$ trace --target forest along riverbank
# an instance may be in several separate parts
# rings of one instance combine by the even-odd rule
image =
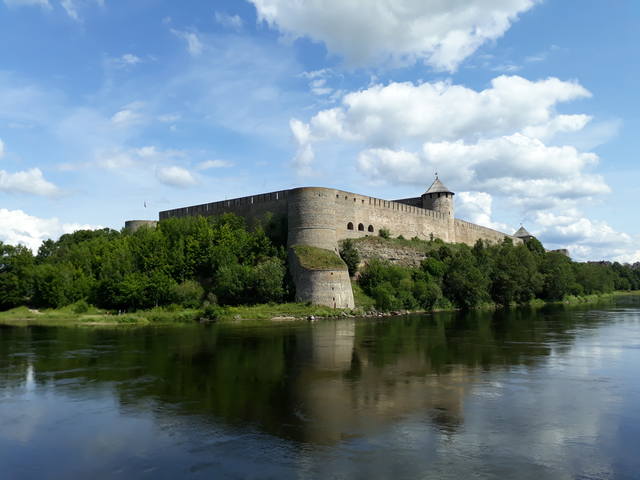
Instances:
[[[282,304],[269,304],[249,306],[220,308],[215,310],[217,317],[211,318],[204,309],[175,309],[158,307],[154,309],[137,311],[129,313],[104,311],[92,306],[81,303],[57,309],[34,309],[26,307],[19,307],[0,313],[0,325],[19,326],[66,326],[73,327],[80,326],[91,327],[110,326],[191,325],[195,323],[210,323],[214,322],[247,324],[253,322],[259,322],[263,324],[291,321],[304,321],[326,318],[370,318],[391,317],[412,314],[423,314],[458,311],[457,308],[425,310],[414,310],[378,311],[374,309],[340,309],[296,303]],[[636,296],[640,298],[640,291],[633,292],[617,292],[606,294],[572,297],[559,302],[545,302],[537,299],[526,305],[512,306],[518,308],[538,308],[548,305],[591,305],[611,303],[619,296]],[[499,305],[487,303],[475,308],[477,312],[504,308]]]

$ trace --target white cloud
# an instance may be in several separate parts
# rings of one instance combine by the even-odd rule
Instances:
[[[241,18],[237,15],[231,15],[215,11],[215,21],[222,26],[236,30],[240,30],[243,26],[243,22]]]
[[[640,261],[640,249],[638,249],[640,238],[635,238],[625,233],[617,231],[606,222],[587,219],[578,209],[568,209],[562,215],[550,212],[537,212],[535,220],[539,230],[536,234],[543,242],[557,248],[568,248],[572,257],[578,260],[592,260],[607,259],[630,263]]]
[[[179,166],[170,166],[166,167],[160,167],[156,169],[156,176],[159,181],[167,185],[184,188],[194,185],[197,183],[195,179],[189,171]]]
[[[198,56],[202,53],[203,49],[203,44],[200,39],[197,33],[194,32],[182,31],[174,29],[171,29],[171,32],[178,37],[184,40],[187,44],[187,49],[190,55],[194,56]]]
[[[133,66],[143,62],[142,58],[134,54],[130,53],[126,53],[121,56],[116,58],[112,58],[108,59],[108,62],[118,68],[125,68]]]
[[[218,168],[225,168],[232,167],[233,163],[223,160],[209,160],[200,163],[196,166],[198,170],[204,170]]]
[[[306,36],[316,41],[324,43],[329,51],[342,55],[354,64],[363,64],[388,60],[406,62],[421,60],[439,70],[454,71],[462,61],[473,53],[484,43],[501,37],[510,27],[520,14],[530,9],[536,4],[537,0],[449,0],[445,1],[401,0],[390,1],[386,0],[312,0],[304,2],[285,0],[250,0],[257,10],[258,19],[294,38]]]
[[[63,234],[72,232],[82,229],[95,229],[104,228],[100,226],[86,225],[74,223],[62,223],[59,219],[55,218],[45,219],[29,215],[21,210],[10,210],[2,208],[0,211],[0,240],[6,243],[14,245],[21,244],[27,246],[35,253],[43,241],[49,239],[56,239]]]
[[[499,76],[491,81],[489,88],[479,91],[445,82],[415,84],[408,82],[373,85],[366,89],[345,95],[340,106],[319,111],[306,123],[296,119],[291,120],[290,127],[298,147],[293,162],[299,172],[310,173],[314,162],[314,145],[328,140],[354,144],[361,149],[356,164],[360,172],[374,181],[392,182],[423,186],[431,182],[434,171],[438,170],[447,181],[459,189],[508,196],[515,205],[527,210],[550,207],[559,203],[607,193],[609,189],[602,178],[589,172],[598,164],[598,155],[581,151],[570,145],[546,145],[559,136],[578,132],[588,124],[592,117],[582,114],[557,114],[556,107],[559,103],[590,96],[589,92],[576,82],[562,81],[556,78],[533,81],[517,76]],[[313,80],[324,78],[323,73],[308,76]]]
[[[491,219],[492,211],[492,204],[493,200],[491,195],[485,192],[459,192],[456,196],[456,217],[458,217],[479,225],[505,232],[510,233],[513,229],[503,223],[495,222]]]
[[[132,110],[128,109],[117,111],[111,118],[112,123],[116,125],[121,126],[137,122],[141,118],[140,114]]]
[[[132,148],[126,149],[116,148],[96,151],[95,161],[80,165],[82,167],[86,167],[94,165],[111,170],[127,170],[135,167],[147,169],[155,164],[171,161],[185,156],[185,152],[178,150],[162,150],[152,145],[138,148]]]
[[[77,21],[81,20],[80,19],[75,2],[73,1],[75,0],[61,0],[61,5],[69,16],[73,19]]]
[[[34,168],[24,171],[19,171],[15,173],[10,173],[0,169],[0,191],[11,193],[22,193],[45,196],[52,196],[60,193],[60,189],[44,178],[42,171],[38,168]]]
[[[314,154],[311,145],[311,130],[309,126],[298,120],[292,119],[290,122],[290,127],[298,148],[293,161],[295,168],[300,175],[309,175],[311,172],[311,168],[314,158]]]
[[[483,136],[512,134],[525,128],[568,129],[585,121],[585,116],[562,115],[559,121],[553,108],[559,103],[590,96],[589,92],[577,83],[551,78],[534,82],[518,76],[500,76],[491,80],[491,87],[480,92],[463,86],[442,82],[415,84],[409,82],[374,85],[365,90],[349,93],[343,97],[342,106],[318,112],[310,121],[313,136],[317,139],[335,137],[363,142],[374,146],[391,145],[405,139],[456,140],[462,138],[476,138]]]
[[[4,147],[4,143],[1,138],[0,141],[0,158],[2,158],[3,157],[5,153]]]
[[[48,0],[4,0],[4,3],[9,7],[33,6],[37,6],[48,9],[51,9],[51,6]]]
[[[472,191],[487,191],[509,197],[525,210],[548,208],[564,200],[575,200],[610,192],[601,176],[585,173],[586,169],[596,164],[599,158],[593,153],[581,153],[571,146],[554,147],[520,134],[514,135],[481,140],[473,144],[461,142],[425,142],[421,153],[387,149],[368,149],[361,152],[357,162],[358,169],[369,178],[420,186],[424,186],[432,180],[433,172],[437,170],[447,182]]]
[[[180,120],[181,116],[180,114],[164,114],[157,117],[160,122],[167,123],[171,123]]]

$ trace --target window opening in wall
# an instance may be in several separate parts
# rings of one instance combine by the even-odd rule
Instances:
[[[374,227],[371,225],[369,225],[368,228],[368,232],[374,232]]]
[[[361,222],[358,226],[358,230],[360,231],[364,231],[365,228],[363,224]]]
[[[352,222],[349,222],[347,225],[347,229],[349,230],[353,230],[354,228],[354,226]]]

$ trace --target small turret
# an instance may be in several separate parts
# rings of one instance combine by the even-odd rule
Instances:
[[[519,229],[515,232],[513,236],[522,239],[524,243],[525,242],[535,237],[532,235],[521,225]]]
[[[454,217],[454,202],[453,197],[455,194],[451,191],[441,182],[436,174],[435,180],[426,192],[422,196],[422,202],[423,208],[436,211],[448,216],[453,219]]]

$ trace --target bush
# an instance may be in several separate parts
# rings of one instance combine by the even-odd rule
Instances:
[[[350,277],[356,274],[360,261],[360,257],[358,251],[355,247],[355,243],[350,239],[348,239],[343,242],[339,252],[341,257],[347,265]]]
[[[74,303],[73,306],[73,312],[77,314],[81,314],[86,313],[89,311],[90,307],[86,300],[82,299]]]
[[[196,308],[201,305],[204,294],[204,290],[200,284],[193,280],[187,280],[179,284],[174,285],[171,290],[172,290],[171,295],[173,300],[184,307],[189,308]]]
[[[391,235],[390,232],[390,230],[385,228],[381,228],[379,231],[379,236],[386,239],[389,239]]]

